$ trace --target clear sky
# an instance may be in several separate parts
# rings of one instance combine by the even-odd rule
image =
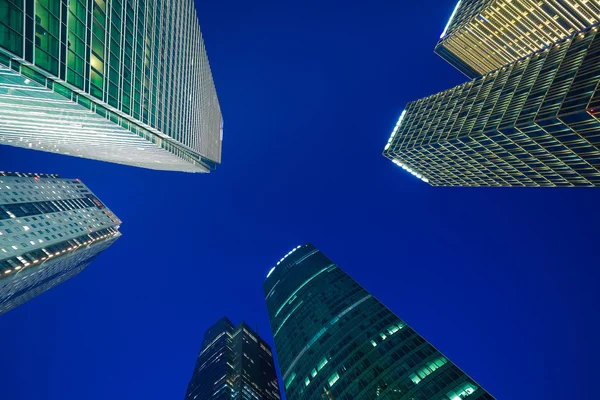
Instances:
[[[78,276],[0,318],[0,399],[31,400],[183,399],[205,329],[225,314],[236,324],[243,319],[272,343],[261,285],[267,273],[292,247],[310,241],[499,399],[596,399],[593,383],[599,374],[598,269],[599,189],[437,188],[427,186],[380,155],[406,102],[452,87],[466,79],[432,51],[455,5],[452,0],[384,1],[327,0],[280,1],[203,0],[196,3],[224,117],[223,164],[209,175],[160,172],[0,146],[0,168],[9,171],[54,173],[79,178],[123,220],[122,237]]]

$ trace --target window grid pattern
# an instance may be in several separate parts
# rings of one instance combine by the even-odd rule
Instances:
[[[395,131],[383,154],[399,165],[420,174],[430,185],[451,186],[600,186],[600,113],[598,108],[600,73],[600,40],[595,26],[539,52],[472,81],[432,96],[409,103],[401,123]]]
[[[0,172],[0,314],[15,307],[73,276],[86,266],[98,254],[120,237],[119,228],[121,222],[86,186],[76,179],[63,179],[55,175],[25,174]]]
[[[159,0],[11,0],[0,3],[0,53],[10,60],[2,63],[20,71],[20,64],[29,64],[29,68],[51,82],[41,84],[53,90],[52,82],[60,83],[62,90],[55,91],[69,98],[80,95],[87,104],[97,105],[100,114],[105,117],[107,112],[124,121],[123,126],[152,144],[200,166],[194,170],[214,168],[221,158],[222,124],[220,109],[193,1]]]
[[[196,365],[188,386],[185,400],[280,400],[280,392],[272,353],[268,344],[253,330],[243,322],[236,327],[226,318],[222,318],[206,331],[200,352],[197,359]]]
[[[436,46],[435,52],[471,78],[483,75],[542,49],[577,32],[596,24],[600,21],[600,0],[551,0],[547,1],[527,0],[462,0],[455,16],[451,22],[446,35],[442,37]]]
[[[401,400],[420,398],[444,400],[456,400],[454,393],[466,392],[463,398],[492,400],[491,396],[390,310],[377,300],[322,253],[310,244],[305,244],[284,258],[269,275],[263,287],[272,330],[280,332],[274,339],[287,399],[318,399],[363,400],[379,398]],[[418,381],[414,376],[423,376]]]

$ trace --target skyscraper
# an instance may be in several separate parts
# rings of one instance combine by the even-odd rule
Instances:
[[[600,38],[597,27],[592,27],[527,57],[449,90],[409,103],[402,114],[385,147],[384,154],[398,165],[431,185],[458,186],[600,186]]]
[[[280,400],[280,392],[272,354],[270,347],[256,332],[243,322],[235,326],[225,316],[206,331],[200,352],[197,359],[193,374],[187,389],[185,400]]]
[[[573,1],[551,0],[540,1],[526,0],[459,0],[434,51],[469,77],[474,78],[490,72],[551,45],[558,41],[595,24],[600,21],[600,0]]]
[[[121,235],[118,230],[121,222],[86,186],[76,179],[63,179],[55,175],[10,173],[0,172],[0,314],[7,312],[77,274]]]
[[[207,172],[221,161],[222,123],[221,113],[193,1],[157,0],[12,0],[0,2],[0,144],[4,144],[154,169],[196,172]]]
[[[281,259],[269,273],[263,287],[287,400],[311,399],[362,400],[379,398],[386,399],[491,400],[492,396],[343,271],[313,245],[305,244],[294,249]]]

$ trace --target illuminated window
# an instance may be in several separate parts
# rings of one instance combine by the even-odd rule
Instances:
[[[465,382],[454,390],[447,393],[448,398],[452,400],[460,400],[465,398],[469,396],[475,392],[479,388],[473,384],[469,382]]]
[[[336,371],[328,380],[328,383],[331,388],[339,379],[339,375]]]
[[[291,384],[295,378],[297,373],[293,372],[290,377],[286,380],[285,384],[285,388],[288,389],[288,388]]]
[[[441,357],[437,359],[430,362],[427,362],[425,366],[409,376],[413,383],[417,384],[423,379],[448,362],[448,361],[445,357]]]
[[[319,363],[317,366],[317,370],[320,371],[328,362],[326,358],[323,358]]]

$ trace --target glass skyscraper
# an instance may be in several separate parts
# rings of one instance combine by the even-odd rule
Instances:
[[[0,144],[9,145],[155,169],[195,172],[209,172],[221,160],[222,122],[219,104],[193,1],[183,0],[0,0]]]
[[[185,400],[280,400],[280,392],[272,354],[270,347],[256,332],[243,322],[235,326],[225,316],[206,331],[200,352],[186,393]]]
[[[409,103],[403,111],[384,148],[383,155],[419,179],[434,186],[477,186],[590,187],[600,186],[600,40],[598,33],[600,14],[600,0],[577,2],[551,1],[535,2],[520,0],[461,0],[457,4],[436,48],[436,52],[474,80],[453,88]]]
[[[314,399],[356,400],[381,399],[407,400],[420,399],[455,400],[489,400],[493,397],[391,311],[368,292],[310,243],[294,249],[281,259],[269,273],[263,287],[287,400]]]
[[[55,175],[10,173],[0,172],[0,314],[7,312],[77,274],[120,236],[119,229],[121,221],[82,183],[76,179],[63,179]]]
[[[534,1],[530,0],[459,0],[434,51],[469,77],[474,78],[485,74],[525,57],[600,21],[600,0],[571,1],[557,0]]]

